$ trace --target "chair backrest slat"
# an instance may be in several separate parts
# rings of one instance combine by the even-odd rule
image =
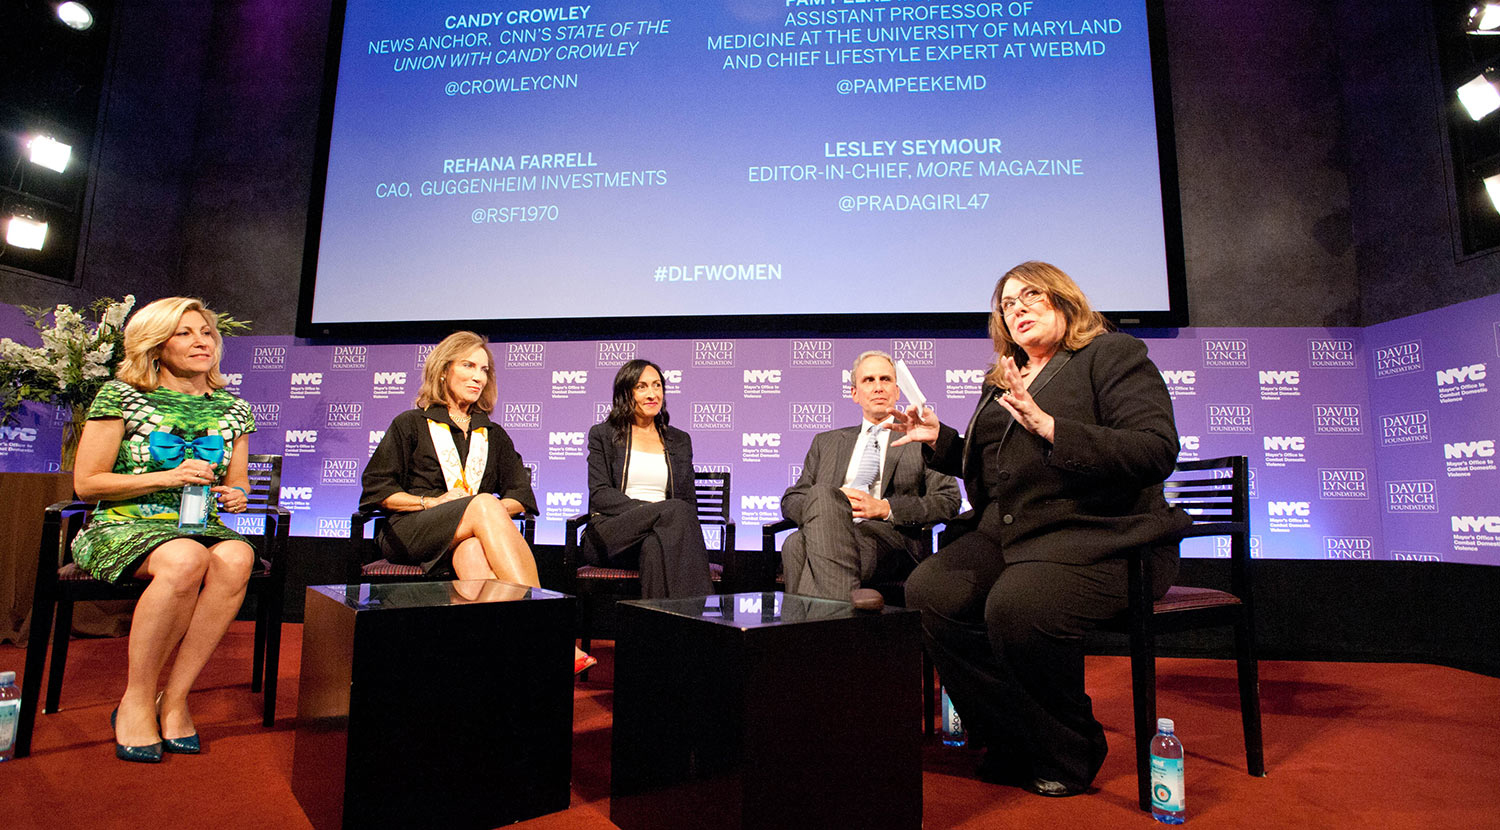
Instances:
[[[701,523],[728,524],[730,516],[730,472],[695,472],[694,480],[697,511]]]

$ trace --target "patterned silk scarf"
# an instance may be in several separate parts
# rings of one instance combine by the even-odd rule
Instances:
[[[449,425],[429,418],[428,425],[448,490],[456,489],[473,496],[484,475],[488,452],[487,427],[478,427],[471,432],[466,460],[461,460]]]

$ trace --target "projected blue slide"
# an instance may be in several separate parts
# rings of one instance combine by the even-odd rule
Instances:
[[[596,0],[581,3],[348,0],[343,28],[316,261],[312,323],[659,316],[982,311],[997,275],[1024,258],[1050,259],[1078,277],[1098,307],[1109,310],[1158,311],[1168,309],[1167,260],[1147,18],[1143,0],[960,2],[905,0]]]

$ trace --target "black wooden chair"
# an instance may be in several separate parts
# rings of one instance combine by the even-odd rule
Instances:
[[[380,556],[379,546],[372,541],[387,520],[389,512],[382,509],[352,512],[350,526],[350,551],[347,577],[351,583],[375,583],[408,581],[428,579],[453,579],[452,567],[435,570],[432,574],[424,573],[420,566],[394,563]],[[528,546],[534,547],[536,517],[528,512],[514,518]]]
[[[1173,585],[1160,600],[1151,599],[1152,571],[1151,557],[1138,553],[1130,558],[1129,584],[1130,604],[1125,623],[1130,642],[1139,805],[1142,810],[1151,809],[1149,747],[1156,730],[1156,701],[1155,638],[1157,634],[1210,627],[1233,626],[1240,702],[1248,772],[1257,777],[1265,777],[1258,679],[1258,663],[1255,654],[1250,542],[1248,464],[1244,455],[1180,463],[1165,485],[1166,500],[1190,513],[1194,523],[1183,532],[1182,537],[1227,537],[1230,562],[1229,591]]]
[[[71,631],[74,602],[139,598],[149,582],[135,579],[115,586],[92,578],[72,561],[71,543],[86,522],[93,504],[75,501],[54,503],[45,510],[33,604],[30,640],[27,647],[16,748],[17,757],[28,756],[50,636],[51,660],[43,713],[52,714],[58,710]],[[285,553],[290,515],[280,504],[281,455],[251,455],[249,459],[250,500],[245,514],[223,514],[227,521],[238,521],[234,516],[260,516],[263,530],[258,539],[249,533],[258,557],[246,593],[257,598],[251,692],[264,692],[262,724],[273,726],[279,667],[280,639],[285,577]]]
[[[591,645],[594,604],[640,597],[640,571],[590,565],[584,562],[582,556],[583,535],[589,521],[589,514],[580,514],[566,520],[562,570],[563,581],[560,591],[579,596],[579,633],[583,650],[588,651]],[[712,552],[715,539],[721,562],[710,562],[711,576],[722,592],[725,586],[739,591],[741,557],[735,550],[735,524],[730,520],[731,476],[729,472],[695,472],[694,483],[698,517]]]

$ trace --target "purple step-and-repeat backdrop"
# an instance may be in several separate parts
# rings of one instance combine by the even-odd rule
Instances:
[[[1242,453],[1250,458],[1255,553],[1266,558],[1401,559],[1500,564],[1500,501],[1495,451],[1500,419],[1485,373],[1500,356],[1500,295],[1363,329],[1265,328],[1191,328],[1147,341],[1174,398],[1184,460]],[[531,469],[542,515],[536,538],[543,544],[561,544],[565,518],[587,509],[585,432],[606,413],[615,369],[624,361],[643,356],[664,366],[673,423],[691,432],[699,467],[731,472],[740,547],[759,546],[753,527],[780,519],[779,497],[797,476],[814,433],[857,422],[859,410],[847,397],[848,366],[861,350],[880,347],[905,360],[943,420],[966,422],[991,355],[987,339],[775,338],[495,343],[500,399],[496,413]],[[293,534],[344,538],[360,491],[361,469],[393,416],[412,405],[429,345],[311,345],[292,337],[249,337],[229,339],[223,364],[233,391],[252,403],[260,430],[250,439],[253,452],[285,454],[281,503],[293,511]],[[0,427],[0,470],[55,471],[62,424],[51,410],[27,407],[19,424]],[[0,333],[36,343],[16,309],[3,308]],[[1183,549],[1187,556],[1228,555],[1211,540],[1195,540]]]

